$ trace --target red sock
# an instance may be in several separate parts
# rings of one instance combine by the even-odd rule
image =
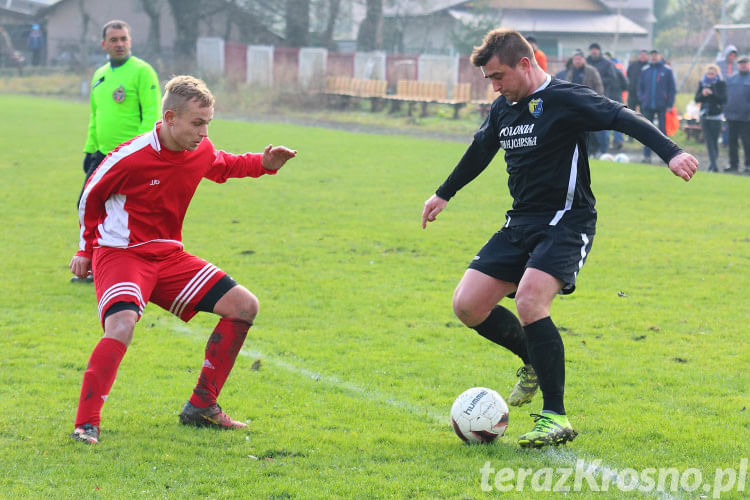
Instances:
[[[197,384],[190,399],[191,403],[196,407],[203,408],[215,403],[220,392],[234,364],[236,358],[243,344],[251,324],[241,320],[228,318],[222,318],[218,323],[209,339],[206,347],[203,365]]]
[[[102,338],[98,343],[91,354],[87,368],[84,374],[82,386],[75,423],[76,427],[86,424],[100,425],[100,413],[103,405],[114,382],[119,365],[128,347],[118,340],[111,338]]]

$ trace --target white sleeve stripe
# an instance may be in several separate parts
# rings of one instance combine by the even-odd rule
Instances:
[[[576,145],[573,154],[567,193],[566,198],[565,205],[563,209],[557,211],[553,219],[548,224],[553,226],[556,225],[567,211],[571,209],[575,194],[575,189],[577,181],[577,166],[579,154],[578,145]]]
[[[219,271],[213,264],[206,264],[188,283],[177,296],[170,307],[169,311],[177,316],[181,315],[187,305],[195,296],[205,284],[215,273]]]

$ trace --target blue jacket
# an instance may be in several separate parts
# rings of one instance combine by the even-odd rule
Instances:
[[[676,93],[676,89],[674,77],[671,67],[666,65],[662,61],[658,63],[650,63],[643,67],[639,80],[638,93],[638,97],[641,108],[659,111],[663,111],[673,107]]]
[[[737,72],[727,79],[727,99],[725,109],[725,119],[735,121],[750,121],[750,72],[746,73]]]

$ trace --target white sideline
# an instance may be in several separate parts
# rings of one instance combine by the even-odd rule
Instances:
[[[246,357],[262,360],[284,370],[345,391],[369,401],[373,401],[407,411],[416,415],[426,415],[439,424],[449,425],[447,412],[438,412],[431,408],[420,407],[411,403],[402,401],[373,390],[340,379],[332,375],[325,375],[319,372],[295,365],[279,358],[273,357],[257,351],[252,351],[242,348],[239,353]],[[566,467],[575,468],[577,461],[581,458],[569,449],[548,448],[547,450],[541,451],[560,465]],[[612,484],[617,481],[618,475],[611,472],[618,469],[603,465],[597,465],[584,459],[584,466],[587,471],[592,471],[595,476],[600,477],[604,474],[610,475]],[[170,329],[206,340],[206,330],[197,330],[186,324],[169,324]],[[643,492],[637,489],[642,484],[637,480],[634,491],[646,497],[652,497],[656,493],[656,497],[665,500],[681,500],[681,497],[672,495],[667,492]]]

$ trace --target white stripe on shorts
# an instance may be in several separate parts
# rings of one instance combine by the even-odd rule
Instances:
[[[179,317],[181,316],[185,308],[201,289],[219,270],[217,267],[209,263],[204,266],[188,283],[177,296],[170,307],[169,312]]]
[[[121,282],[113,285],[105,291],[98,303],[98,310],[99,316],[101,319],[104,306],[113,298],[119,295],[135,296],[138,301],[139,314],[142,314],[144,309],[144,303],[140,288],[136,283],[130,282]]]

